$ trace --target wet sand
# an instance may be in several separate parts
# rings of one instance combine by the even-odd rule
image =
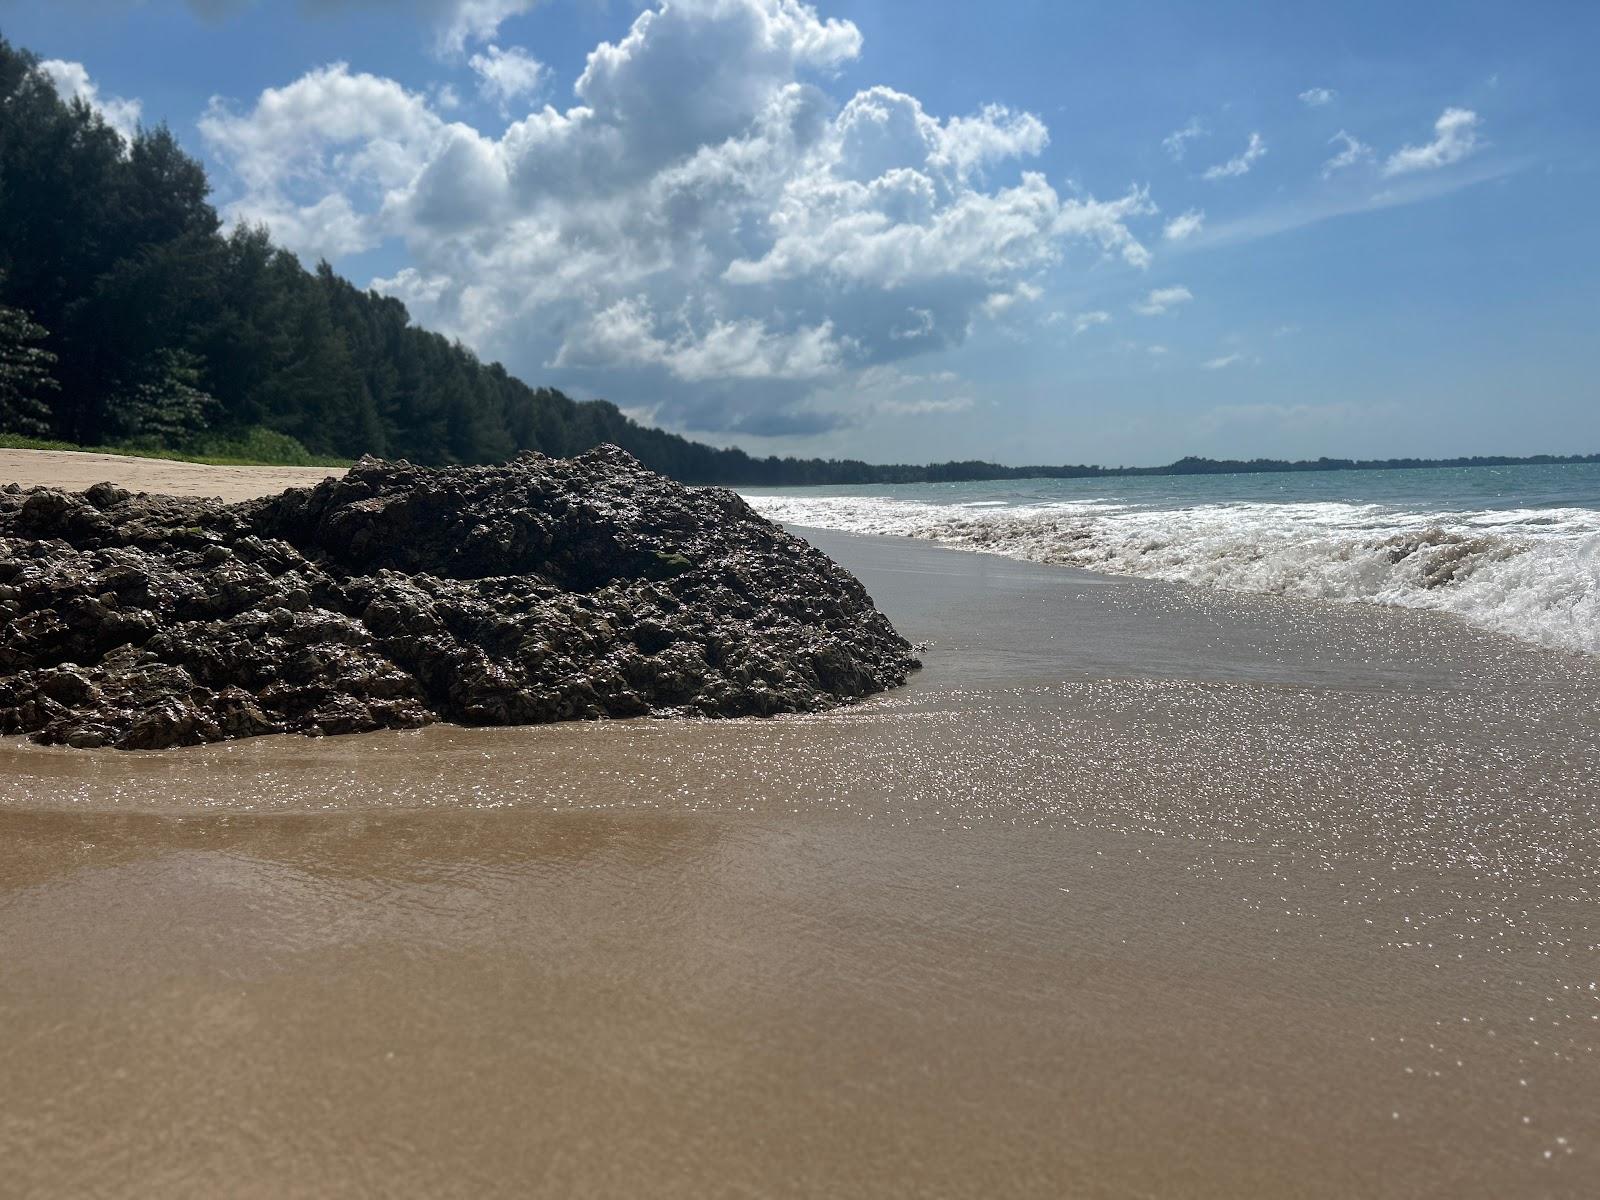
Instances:
[[[1231,597],[877,539],[808,534],[859,575],[906,635],[933,641],[910,688],[822,717],[712,723],[624,722],[503,730],[432,729],[321,741],[277,738],[139,755],[0,746],[0,1194],[252,1195],[1584,1197],[1600,1176],[1600,820],[1600,661],[1530,649],[1428,614]]]

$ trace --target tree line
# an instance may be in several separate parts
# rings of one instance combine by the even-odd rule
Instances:
[[[554,389],[532,387],[456,342],[413,325],[401,301],[352,285],[323,261],[310,271],[258,226],[223,230],[202,164],[187,155],[164,124],[125,139],[82,100],[63,101],[32,55],[0,39],[0,433],[86,445],[219,453],[284,462],[380,455],[433,464],[499,462],[526,448],[562,457],[613,441],[656,470],[688,482],[751,485],[833,484],[1438,465],[1419,460],[1222,463],[1192,458],[1161,468],[1008,467],[982,462],[908,465],[752,456],[640,425],[606,400],[575,401]]]
[[[324,262],[309,270],[258,226],[226,231],[210,202],[207,175],[164,125],[125,140],[82,100],[62,101],[32,55],[0,39],[0,432],[78,444],[181,449],[233,446],[263,454],[351,459],[367,453],[431,464],[499,462],[526,448],[563,456],[612,440],[652,465],[680,477],[719,482],[746,477],[751,459],[636,424],[607,402],[577,402],[553,389],[531,387],[449,339],[412,325],[402,302],[352,285]]]

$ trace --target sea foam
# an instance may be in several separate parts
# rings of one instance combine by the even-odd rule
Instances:
[[[1412,511],[1387,505],[1328,502],[1204,504],[1178,508],[1141,507],[1104,499],[1014,505],[946,505],[891,498],[750,495],[745,498],[763,514],[782,523],[858,533],[909,536],[963,549],[1228,590],[1452,612],[1471,624],[1546,647],[1600,655],[1600,512],[1577,507],[1446,512]]]

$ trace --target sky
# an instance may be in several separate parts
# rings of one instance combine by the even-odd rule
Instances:
[[[416,322],[449,334],[533,384],[611,400],[642,421],[754,452],[908,461],[983,458],[1012,463],[1154,464],[1185,455],[1289,457],[1600,452],[1600,124],[1591,51],[1600,41],[1600,4],[1360,1],[1319,5],[1123,0],[1090,3],[678,0],[0,0],[0,34],[37,54],[63,94],[84,96],[121,129],[164,121],[208,169],[224,219],[267,224],[280,244],[406,303]]]

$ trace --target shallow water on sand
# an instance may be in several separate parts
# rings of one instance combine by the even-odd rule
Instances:
[[[276,738],[136,756],[0,746],[0,1193],[89,1195],[232,1194],[1585,1196],[1600,1171],[1600,820],[1600,662],[1527,648],[1427,614],[1234,597],[881,541],[819,536],[912,638],[931,639],[927,670],[905,691],[823,717],[697,724],[634,722],[512,730],[433,729],[322,741]]]

